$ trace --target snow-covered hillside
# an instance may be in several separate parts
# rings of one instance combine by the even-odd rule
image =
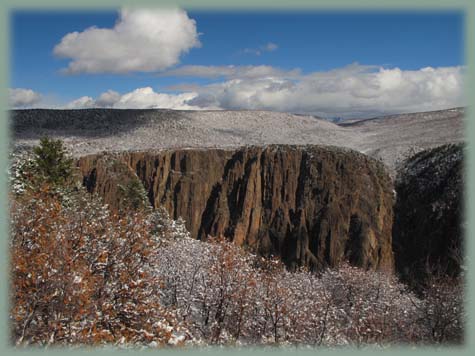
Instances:
[[[338,125],[316,117],[266,111],[202,111],[88,109],[90,110],[21,110],[12,112],[14,144],[17,148],[35,146],[43,135],[62,139],[75,157],[105,151],[151,150],[167,148],[207,148],[211,147],[228,148],[249,145],[288,144],[317,144],[341,146],[354,149],[383,160],[392,170],[397,162],[410,153],[447,143],[459,142],[463,140],[463,109],[454,109],[432,112],[397,115],[386,117],[346,122]]]

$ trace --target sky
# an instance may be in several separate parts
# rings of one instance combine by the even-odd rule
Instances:
[[[122,108],[165,108],[189,110],[247,109],[280,111],[331,117],[359,117],[408,112],[435,110],[464,105],[462,80],[464,68],[463,35],[463,14],[455,12],[208,12],[179,9],[133,9],[123,8],[116,11],[98,12],[32,12],[16,11],[11,14],[11,68],[9,98],[11,108],[82,108],[99,107]]]

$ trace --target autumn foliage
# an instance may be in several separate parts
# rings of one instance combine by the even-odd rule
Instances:
[[[95,196],[78,187],[53,185],[43,180],[35,186],[14,182],[10,198],[11,238],[11,341],[17,345],[135,345],[155,347],[166,345],[208,345],[303,344],[312,346],[417,344],[438,343],[461,343],[463,333],[463,283],[452,280],[435,280],[423,294],[416,295],[392,275],[361,270],[344,263],[338,270],[327,270],[317,274],[304,270],[290,272],[277,259],[263,259],[219,237],[200,241],[191,239],[182,220],[173,221],[164,210],[134,209],[113,213]]]
[[[11,250],[13,306],[12,311],[14,340],[16,344],[29,343],[70,343],[93,344],[108,342],[133,343],[167,343],[172,337],[172,331],[180,332],[180,326],[173,317],[172,310],[165,310],[161,305],[158,291],[160,284],[155,273],[156,256],[159,245],[158,236],[151,234],[149,222],[143,214],[130,212],[127,216],[112,216],[106,208],[84,194],[79,194],[66,206],[60,196],[44,186],[41,190],[15,199],[11,205],[12,228]]]

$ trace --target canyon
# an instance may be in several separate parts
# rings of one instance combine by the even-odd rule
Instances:
[[[123,199],[121,190],[128,182],[138,181],[144,188],[151,207],[165,209],[174,219],[183,218],[193,238],[205,240],[210,236],[223,236],[260,255],[280,257],[291,270],[304,266],[316,271],[328,266],[338,266],[343,260],[367,269],[403,272],[429,259],[434,262],[444,259],[457,274],[460,266],[447,257],[449,248],[461,246],[461,207],[463,180],[462,176],[463,108],[435,112],[407,114],[360,120],[349,120],[336,124],[314,117],[280,113],[244,111],[224,112],[189,112],[166,110],[22,110],[13,112],[14,149],[21,150],[34,146],[41,135],[62,139],[75,158],[82,182],[91,193],[97,193],[114,209],[120,210]],[[438,184],[428,184],[436,177]]]

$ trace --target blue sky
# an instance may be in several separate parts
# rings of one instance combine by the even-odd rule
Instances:
[[[327,115],[348,114],[360,112],[390,112],[409,110],[415,103],[386,109],[383,98],[373,105],[368,101],[368,110],[361,110],[365,102],[351,104],[358,96],[345,97],[348,78],[358,85],[350,90],[359,93],[374,89],[375,81],[379,81],[381,90],[394,90],[394,84],[387,84],[387,78],[399,74],[400,91],[415,81],[420,81],[416,90],[426,102],[420,107],[427,108],[453,104],[446,101],[438,103],[432,95],[441,94],[440,90],[427,94],[422,87],[431,79],[437,84],[445,80],[452,80],[457,87],[464,61],[463,44],[463,13],[431,12],[418,13],[410,12],[287,12],[183,12],[172,25],[177,27],[169,36],[179,36],[177,48],[164,48],[172,44],[146,39],[143,47],[132,46],[133,42],[140,42],[140,35],[146,37],[162,19],[171,18],[166,14],[155,14],[150,23],[148,16],[132,14],[119,20],[117,11],[96,12],[13,12],[11,18],[11,88],[30,90],[38,95],[32,106],[61,106],[82,97],[91,98],[84,106],[97,106],[99,96],[109,90],[124,95],[137,89],[150,87],[154,94],[168,94],[157,99],[156,104],[149,92],[144,107],[162,107],[193,108],[198,105],[203,108],[262,109],[316,113]],[[53,52],[65,35],[76,31],[80,34],[92,26],[111,30],[120,21],[124,22],[124,30],[103,38],[101,43],[96,43],[96,33],[60,47],[59,54]],[[340,88],[329,89],[348,103],[331,113],[327,105],[308,104],[312,98],[325,102],[325,81],[341,83]],[[262,76],[243,77],[241,72],[228,76],[217,72],[226,66],[268,69]],[[131,56],[130,60],[151,57],[146,62],[129,67],[113,69],[114,65],[126,60],[119,55],[113,59],[114,44]],[[291,97],[296,104],[287,106],[276,103],[281,96]],[[76,59],[79,69],[64,74],[64,69]],[[202,70],[180,71],[188,66],[200,66],[208,72],[201,76]],[[461,103],[460,88],[455,88],[453,105]],[[427,70],[421,78],[419,71],[428,66],[436,71],[430,79]],[[81,58],[91,45],[91,58]],[[171,50],[169,60],[157,58]],[[196,93],[185,98],[174,96],[189,92]],[[132,28],[141,26],[140,20],[146,25],[141,32]],[[130,37],[118,38],[127,31],[134,32]],[[293,69],[299,70],[297,76],[286,73]],[[151,42],[157,51],[147,52]],[[267,73],[274,69],[285,73]],[[129,100],[131,107],[139,104]],[[317,98],[313,98],[316,92],[322,94]],[[218,68],[215,76],[209,74]],[[249,90],[259,87],[261,91]]]

